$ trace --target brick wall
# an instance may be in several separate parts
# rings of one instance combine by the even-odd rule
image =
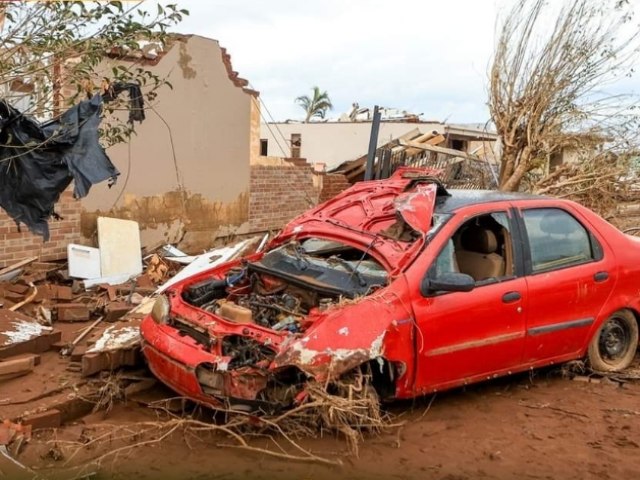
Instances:
[[[319,202],[324,202],[334,197],[351,186],[351,185],[343,174],[324,174],[322,177],[322,190],[320,194]]]
[[[314,184],[314,175],[310,166],[298,166],[292,165],[251,165],[249,216],[250,228],[252,232],[259,232],[271,230],[278,230],[294,217],[318,203],[319,194],[318,189]]]
[[[81,238],[80,223],[81,204],[72,197],[72,190],[64,191],[54,210],[64,219],[49,221],[50,233],[50,240],[45,243],[41,237],[30,233],[25,225],[21,225],[22,232],[19,232],[14,221],[0,208],[0,266],[6,266],[30,256],[38,256],[41,261],[47,261],[63,259],[67,257],[67,243],[79,243]]]

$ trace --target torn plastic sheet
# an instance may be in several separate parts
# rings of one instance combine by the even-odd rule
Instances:
[[[24,115],[5,101],[0,99],[0,205],[18,225],[25,224],[33,233],[43,236],[46,241],[49,237],[48,219],[55,216],[54,206],[63,191],[74,181],[74,198],[81,198],[87,195],[92,185],[109,179],[114,182],[119,173],[106,154],[99,142],[98,130],[102,108],[102,97],[96,94],[92,99],[83,101],[68,110],[55,120],[43,123]]]

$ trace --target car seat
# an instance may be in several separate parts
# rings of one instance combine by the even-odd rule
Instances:
[[[495,233],[491,230],[480,226],[475,225],[468,228],[462,232],[460,242],[462,248],[457,250],[456,257],[460,272],[470,275],[476,281],[480,281],[488,278],[497,277],[502,277],[505,273],[505,261],[503,257],[496,252],[498,249],[498,241]]]

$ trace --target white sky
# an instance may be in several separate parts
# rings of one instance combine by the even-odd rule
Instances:
[[[298,96],[310,93],[314,84],[329,93],[335,109],[328,116],[336,116],[348,110],[355,101],[362,107],[377,105],[398,108],[421,114],[426,118],[454,122],[485,122],[490,117],[486,106],[488,73],[495,33],[496,15],[512,3],[507,0],[268,0],[171,0],[190,11],[190,16],[177,28],[180,32],[197,34],[216,39],[231,55],[233,68],[257,90],[276,121],[303,118],[303,111],[293,100]],[[640,89],[640,80],[625,80],[625,89]]]

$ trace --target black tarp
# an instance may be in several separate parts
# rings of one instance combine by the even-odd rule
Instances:
[[[99,142],[98,131],[103,100],[99,94],[90,99],[80,102],[52,121],[41,123],[21,113],[4,101],[0,100],[0,206],[19,224],[25,224],[33,233],[43,236],[46,241],[49,237],[48,219],[56,216],[54,206],[63,191],[74,181],[74,198],[81,198],[87,195],[92,185],[107,180],[114,183],[119,173],[106,154]]]

